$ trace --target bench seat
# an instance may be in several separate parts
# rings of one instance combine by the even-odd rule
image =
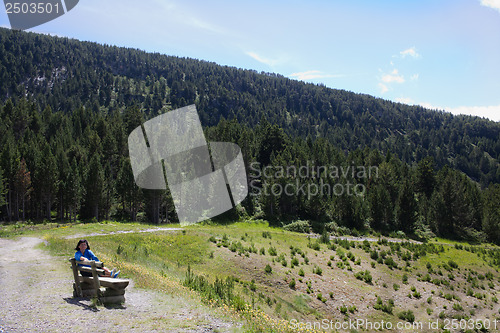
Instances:
[[[100,286],[117,290],[125,289],[129,284],[129,280],[125,279],[114,278],[106,277],[99,277],[99,280]],[[80,282],[94,283],[93,282],[93,277],[86,277],[80,276]]]
[[[75,258],[68,259],[71,263],[75,281],[73,285],[74,291],[73,293],[74,297],[96,297],[102,304],[115,303],[123,303],[125,300],[125,289],[129,284],[130,281],[126,279],[106,277],[99,276],[99,274],[104,274],[103,265],[102,263],[93,261],[77,262]],[[87,272],[92,274],[92,277],[81,276],[80,272]],[[88,266],[80,266],[79,263],[83,263]],[[104,290],[100,288],[104,286]]]

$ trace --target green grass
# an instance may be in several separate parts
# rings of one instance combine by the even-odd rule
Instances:
[[[271,322],[282,324],[291,319],[304,320],[328,319],[341,321],[346,314],[351,318],[381,318],[393,322],[412,319],[416,321],[437,319],[443,308],[445,316],[453,316],[457,310],[473,314],[472,318],[495,318],[498,314],[497,306],[500,275],[489,253],[471,253],[469,244],[454,242],[430,245],[393,244],[385,242],[366,243],[335,240],[329,247],[321,243],[319,251],[315,245],[317,240],[304,235],[270,227],[265,221],[249,221],[223,225],[204,224],[187,227],[177,231],[158,231],[151,233],[113,233],[119,230],[144,230],[159,226],[115,222],[88,224],[77,224],[60,227],[50,224],[45,225],[1,228],[4,236],[24,235],[45,236],[49,243],[48,249],[55,255],[73,256],[77,238],[67,239],[70,235],[86,235],[94,252],[108,265],[121,269],[124,275],[133,279],[136,285],[179,295],[196,295],[211,303],[222,281],[232,281],[231,294],[224,303],[248,320],[250,331],[267,331]],[[392,258],[394,265],[378,264],[373,269],[371,257],[376,250],[379,257]],[[439,310],[428,313],[426,300],[432,296],[432,306]],[[343,313],[339,310],[345,303],[356,310]],[[189,266],[193,283],[185,283]],[[403,283],[403,275],[408,276],[408,284]],[[271,267],[271,273],[265,273],[265,266]],[[390,298],[396,300],[393,305],[389,303]],[[382,303],[377,303],[377,296],[381,298]],[[179,227],[167,224],[163,227]],[[451,298],[444,295],[456,295]],[[284,328],[276,331],[288,331]]]

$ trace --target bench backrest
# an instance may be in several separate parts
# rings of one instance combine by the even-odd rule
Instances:
[[[71,263],[74,277],[76,286],[78,290],[81,290],[80,280],[78,272],[80,271],[84,271],[88,272],[92,274],[94,288],[97,290],[100,288],[100,284],[99,280],[97,267],[103,267],[102,262],[90,261],[78,261],[78,263],[74,257],[69,259]],[[86,265],[90,265],[90,267],[81,266],[77,265],[83,263]]]

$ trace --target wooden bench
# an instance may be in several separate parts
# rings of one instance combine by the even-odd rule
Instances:
[[[69,260],[71,264],[75,281],[73,285],[73,297],[97,297],[100,302],[104,304],[117,303],[123,303],[125,300],[125,288],[129,285],[129,280],[123,279],[99,276],[99,274],[104,274],[104,270],[101,269],[103,266],[102,262],[90,261],[79,261],[77,262],[75,258],[70,258]],[[92,274],[92,277],[86,277],[81,275],[80,272],[87,272]],[[80,266],[77,264],[82,263],[91,267]]]

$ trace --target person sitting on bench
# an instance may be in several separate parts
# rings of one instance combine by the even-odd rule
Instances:
[[[78,243],[75,249],[76,250],[75,257],[76,261],[99,261],[98,259],[91,250],[87,240],[81,239]],[[104,277],[111,277],[116,278],[120,272],[114,269],[110,271],[107,267],[102,267],[102,270],[104,270]],[[88,272],[79,272],[84,276],[90,277],[93,275]],[[89,265],[79,264],[81,266],[90,267]]]

